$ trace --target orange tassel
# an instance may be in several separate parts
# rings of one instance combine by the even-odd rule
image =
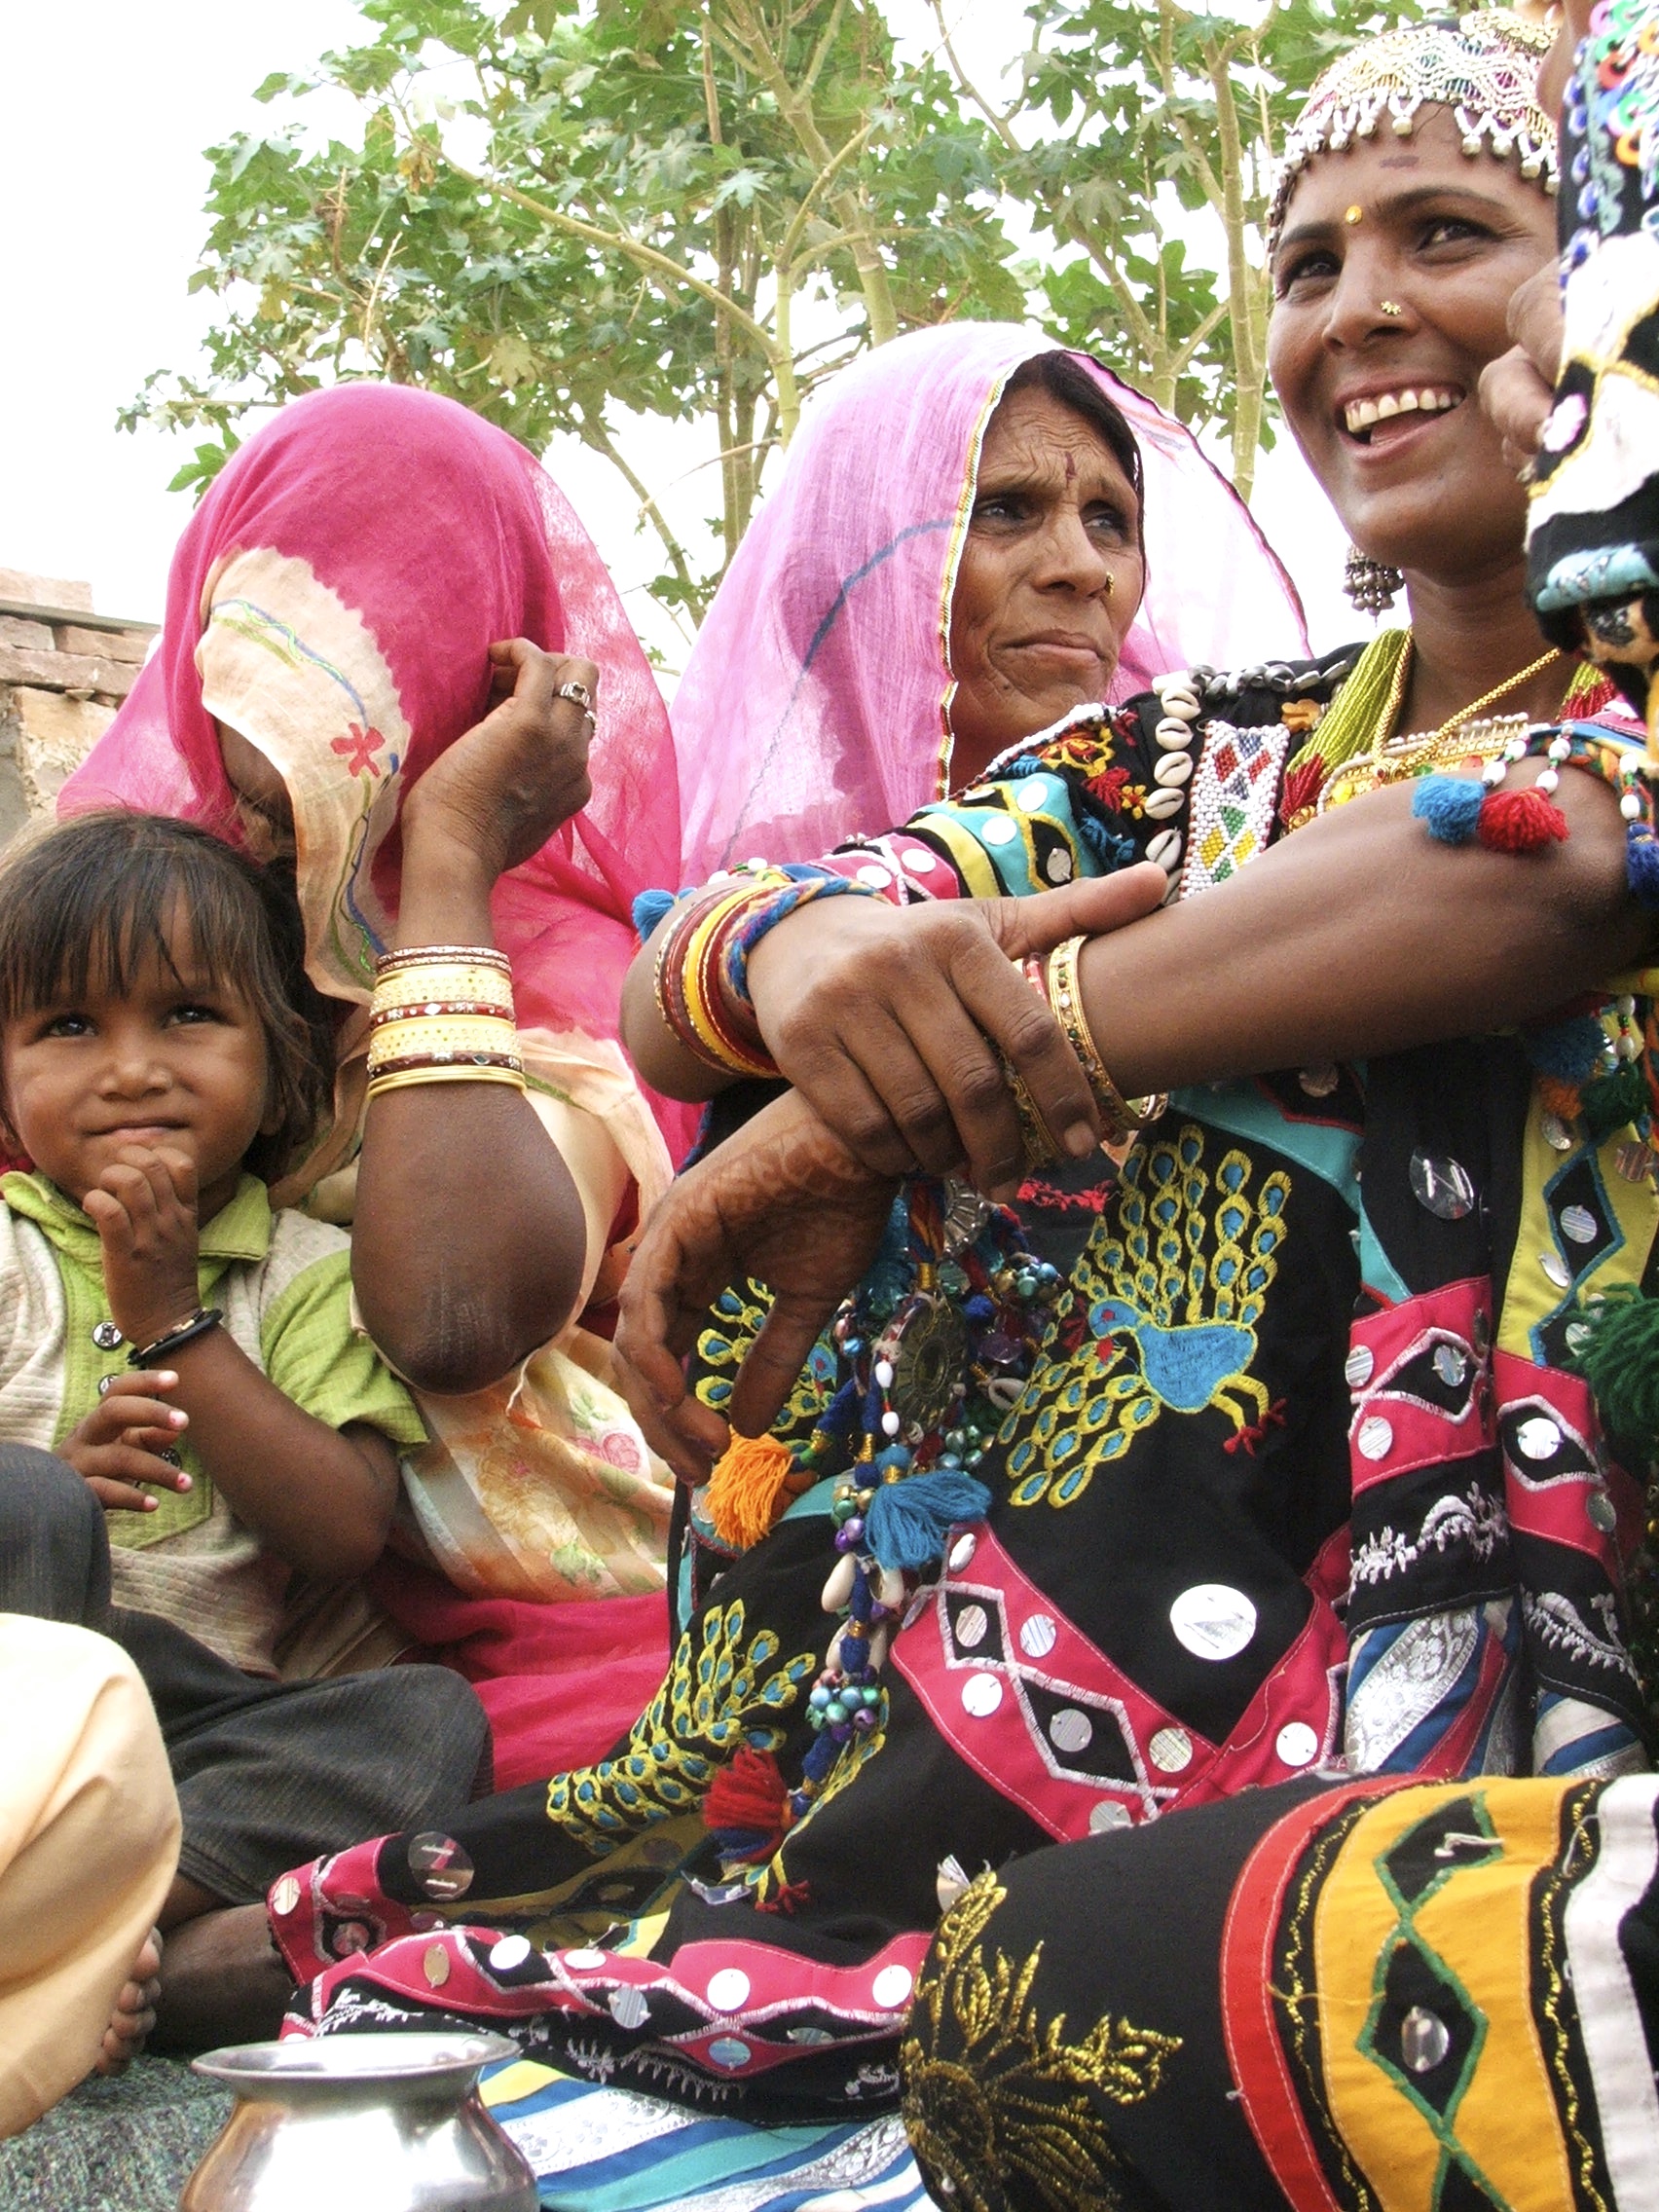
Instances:
[[[1574,1121],[1582,1109],[1578,1088],[1556,1077],[1540,1076],[1535,1081],[1540,1102],[1546,1112],[1553,1114],[1565,1123]]]
[[[790,1450],[770,1435],[750,1439],[734,1431],[727,1449],[712,1470],[704,1505],[710,1522],[721,1542],[745,1551],[760,1540],[780,1519],[794,1469]]]

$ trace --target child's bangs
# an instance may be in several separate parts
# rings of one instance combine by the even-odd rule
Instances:
[[[187,957],[200,978],[218,984],[246,974],[259,921],[249,893],[219,868],[188,866],[189,854],[135,838],[117,857],[101,839],[45,841],[36,851],[20,853],[8,870],[10,895],[0,904],[0,1019],[12,1020],[45,1006],[82,999],[94,989],[127,996],[144,974],[158,967],[185,987],[178,960]]]

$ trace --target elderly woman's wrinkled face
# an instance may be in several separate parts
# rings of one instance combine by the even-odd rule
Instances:
[[[1041,388],[1013,391],[998,407],[987,431],[951,607],[949,659],[956,686],[951,707],[953,786],[972,783],[1000,750],[1044,728],[1079,704],[1102,700],[1141,596],[1144,578],[1136,493],[1120,462],[1090,424]]]
[[[1520,559],[1527,501],[1476,395],[1481,369],[1509,347],[1505,316],[1514,291],[1554,254],[1554,205],[1539,185],[1492,156],[1466,157],[1450,109],[1424,107],[1409,139],[1388,131],[1313,159],[1295,186],[1274,259],[1269,367],[1297,442],[1359,549],[1375,559],[1453,584],[1498,572]]]

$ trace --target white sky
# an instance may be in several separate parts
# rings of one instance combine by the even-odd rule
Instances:
[[[167,557],[189,512],[188,497],[164,489],[189,453],[189,437],[117,433],[113,419],[154,367],[191,369],[215,303],[185,291],[206,226],[201,210],[208,177],[201,150],[240,129],[270,129],[274,112],[251,99],[252,90],[273,70],[305,70],[324,49],[353,40],[363,23],[350,0],[76,0],[54,9],[0,0],[0,207],[5,207],[6,266],[0,306],[0,567],[91,580],[99,610],[157,620],[163,612]],[[1344,537],[1297,457],[1283,445],[1261,464],[1255,511],[1303,589],[1316,645],[1352,637],[1356,619],[1338,590]],[[641,627],[668,643],[641,589],[658,565],[652,540],[634,531],[631,499],[607,462],[577,447],[548,461],[595,535]],[[691,526],[716,503],[709,472],[692,473],[714,449],[682,426],[645,424],[627,438],[631,460],[652,485],[681,477],[672,505]],[[989,91],[1020,18],[1016,0],[955,0],[964,58]],[[893,0],[895,25],[923,32],[929,20],[923,0]],[[328,119],[314,97],[302,109],[323,129]]]

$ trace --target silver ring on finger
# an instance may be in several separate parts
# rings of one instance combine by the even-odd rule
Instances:
[[[571,680],[555,687],[555,696],[574,703],[581,709],[588,725],[588,734],[591,740],[597,726],[591,690],[577,680]]]

